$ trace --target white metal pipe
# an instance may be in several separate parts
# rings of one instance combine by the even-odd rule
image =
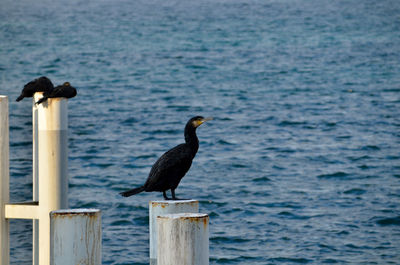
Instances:
[[[172,200],[168,201],[149,201],[149,222],[150,226],[149,230],[150,234],[150,265],[157,265],[157,216],[168,214],[181,213],[199,213],[199,204],[197,200]]]
[[[157,217],[158,233],[158,265],[209,265],[209,218],[207,214],[195,213],[183,213],[181,214],[168,214]]]
[[[7,204],[5,207],[5,217],[9,219],[38,219],[39,217],[39,207],[37,202],[33,202],[29,203],[21,203]]]
[[[36,145],[38,154],[38,159],[37,164],[38,168],[39,204],[39,265],[50,265],[50,222],[49,213],[54,210],[69,208],[67,199],[68,187],[67,164],[67,128],[68,124],[67,105],[67,100],[64,98],[51,98],[37,106],[37,141]]]
[[[32,168],[33,170],[33,201],[39,201],[38,176],[38,105],[35,104],[39,99],[43,97],[43,92],[36,92],[33,97],[32,104],[32,139],[33,137],[32,146],[33,150],[32,154],[33,154],[32,160],[33,164]]]
[[[1,234],[0,243],[0,265],[8,265],[9,261],[9,227],[8,218],[39,219],[34,221],[33,226],[33,265],[50,265],[50,221],[49,212],[68,207],[67,195],[68,191],[67,160],[67,128],[68,124],[67,105],[67,99],[61,98],[49,99],[41,105],[33,105],[33,202],[29,203],[9,204],[9,162],[8,101],[7,97],[0,96],[0,179],[1,183],[0,188],[0,230]],[[39,92],[34,95],[34,102],[40,98]]]
[[[102,241],[101,228],[101,212],[97,209],[71,209],[67,210],[62,210],[52,211],[50,215],[51,223],[51,247],[50,251],[51,255],[51,265],[75,265],[79,264],[90,265],[101,265],[101,245]]]
[[[32,159],[33,163],[32,167],[33,171],[33,182],[32,186],[33,190],[33,201],[39,201],[39,194],[38,171],[38,105],[35,104],[39,99],[43,97],[43,92],[36,92],[33,97],[32,102],[32,132],[33,140],[32,144],[33,152],[32,151],[33,156]],[[39,262],[39,220],[35,219],[33,220],[32,241],[32,252],[33,250],[32,257],[32,265],[40,265]]]
[[[0,265],[9,265],[9,221],[5,217],[5,206],[9,201],[9,122],[8,101],[8,97],[0,95]]]

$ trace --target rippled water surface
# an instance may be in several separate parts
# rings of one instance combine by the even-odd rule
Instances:
[[[214,120],[198,128],[200,148],[191,169],[176,191],[179,197],[199,199],[201,212],[210,214],[210,264],[400,264],[400,2],[396,0],[371,1],[243,0],[131,1],[125,0],[19,1],[3,0],[0,7],[0,93],[10,96],[10,165],[12,201],[31,200],[32,155],[31,132],[31,100],[16,103],[15,99],[26,82],[42,75],[48,76],[56,84],[68,81],[78,89],[78,97],[69,100],[69,148],[70,206],[74,208],[91,207],[102,209],[103,218],[103,264],[148,264],[148,201],[162,198],[161,193],[147,193],[127,198],[119,197],[119,192],[143,183],[153,163],[164,151],[183,141],[183,126],[193,115],[214,116]],[[31,221],[12,221],[11,264],[31,264]]]

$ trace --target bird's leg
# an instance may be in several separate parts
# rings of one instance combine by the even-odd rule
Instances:
[[[171,189],[172,200],[187,200],[185,199],[181,199],[176,197],[175,194],[175,190],[173,189]]]
[[[171,200],[171,199],[167,197],[165,189],[163,192],[163,196],[165,200]]]
[[[171,189],[171,193],[173,201],[174,200],[178,200],[175,195],[175,190],[173,189]]]

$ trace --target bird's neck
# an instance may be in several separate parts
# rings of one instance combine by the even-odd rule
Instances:
[[[184,132],[185,137],[185,141],[191,148],[194,154],[196,153],[199,147],[199,142],[196,133],[196,128],[191,127],[187,126],[185,129],[185,134]]]

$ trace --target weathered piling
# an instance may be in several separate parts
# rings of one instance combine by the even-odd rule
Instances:
[[[67,198],[68,190],[67,161],[68,161],[67,146],[67,129],[68,125],[67,102],[66,98],[54,98],[46,101],[37,106],[38,124],[37,146],[38,154],[38,180],[40,188],[39,201],[39,220],[39,265],[48,264],[50,253],[50,223],[49,212],[55,210],[68,208],[68,202]]]
[[[149,206],[150,242],[150,265],[157,265],[157,220],[157,216],[168,214],[181,213],[198,213],[199,209],[199,204],[197,200],[172,200],[168,201],[150,201]]]
[[[5,206],[9,201],[9,131],[8,100],[8,96],[0,96],[0,236],[0,265],[9,265],[9,221],[5,217]]]
[[[9,203],[9,127],[8,98],[0,95],[0,265],[9,265],[9,219],[33,219],[33,265],[74,265],[78,264],[95,265],[101,265],[101,219],[100,210],[94,209],[58,210],[68,208],[67,143],[67,129],[68,125],[67,102],[66,98],[51,98],[39,105],[33,104],[32,112],[33,124],[33,201],[18,203]],[[32,102],[36,102],[41,97],[41,93],[36,93]]]
[[[67,105],[67,100],[64,98],[53,98],[39,105],[34,104],[33,109],[33,182],[34,186],[33,195],[34,201],[23,203],[15,203],[1,202],[4,215],[1,219],[1,223],[8,222],[6,219],[34,219],[33,232],[33,265],[50,265],[50,220],[49,213],[54,210],[69,208],[67,199],[68,187],[67,164],[67,128],[68,124]],[[8,174],[2,174],[1,192],[9,196],[9,185]],[[1,233],[1,240],[5,240],[9,241],[8,233]],[[1,136],[1,141],[5,141],[8,146],[8,125],[7,126],[7,137]],[[8,113],[1,111],[1,116],[6,115],[8,124]],[[6,250],[8,254],[2,256],[8,257],[10,250]],[[1,124],[6,124],[2,117]],[[37,99],[37,93],[34,98]],[[7,162],[7,171],[9,166]]]
[[[38,176],[39,178],[38,167],[38,106],[36,103],[39,99],[43,97],[43,92],[36,92],[33,97],[32,102],[32,160],[33,164],[32,167],[33,171],[32,178],[33,178],[32,183],[32,197],[33,201],[39,201],[39,181]],[[39,262],[39,220],[35,219],[33,220],[32,241],[33,254],[32,256],[33,260],[32,265],[40,265]]]
[[[75,264],[96,265],[101,265],[101,245],[102,241],[101,222],[101,212],[97,209],[69,209],[67,210],[60,210],[50,212],[51,227],[50,240],[51,244],[50,249],[50,265],[71,265]]]
[[[209,265],[209,218],[207,214],[195,213],[183,213],[181,214],[170,214],[159,216],[157,217],[158,233],[158,253],[157,257],[158,261],[158,265]]]

